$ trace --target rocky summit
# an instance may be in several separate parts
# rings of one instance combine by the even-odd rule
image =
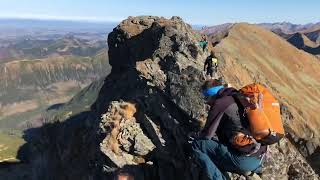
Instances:
[[[156,17],[137,17],[124,20],[108,37],[110,62],[112,69],[111,75],[106,79],[94,108],[98,114],[103,114],[100,124],[101,131],[106,135],[100,146],[101,150],[116,166],[107,163],[105,169],[123,168],[133,170],[140,179],[185,179],[192,178],[192,163],[188,163],[188,158],[184,146],[187,142],[188,133],[199,129],[203,125],[206,114],[205,105],[200,93],[200,87],[203,80],[202,71],[204,60],[209,54],[202,51],[198,44],[202,35],[196,33],[177,16],[169,20]]]
[[[226,40],[222,45],[214,47],[210,44],[207,51],[203,51],[199,44],[202,35],[192,30],[191,26],[185,23],[178,16],[167,19],[160,17],[142,16],[140,17],[130,17],[119,24],[108,36],[109,59],[113,71],[105,80],[90,111],[77,114],[65,120],[57,119],[58,122],[48,124],[40,129],[41,135],[38,141],[28,142],[30,146],[34,155],[28,161],[32,172],[31,176],[35,179],[112,179],[112,175],[116,172],[130,173],[138,180],[200,180],[200,168],[190,157],[188,147],[188,134],[199,131],[205,122],[207,114],[207,108],[200,92],[200,87],[204,81],[203,68],[204,61],[211,50],[219,49],[221,54],[226,44],[232,40]],[[318,179],[318,175],[296,148],[292,141],[285,138],[279,143],[270,147],[264,164],[262,179]],[[237,67],[235,72],[219,70],[218,75],[227,81],[234,80],[226,75],[238,72]],[[231,52],[236,48],[228,50],[223,67],[228,67]],[[293,118],[288,109],[282,113],[284,119]],[[229,174],[232,179],[242,179],[245,178],[235,174]],[[231,27],[231,39],[237,30]],[[230,61],[235,67],[236,62]],[[284,123],[290,123],[289,119]]]

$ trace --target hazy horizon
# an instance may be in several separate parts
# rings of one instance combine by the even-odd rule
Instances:
[[[113,22],[115,23],[127,18],[129,16],[148,15],[161,16],[168,18],[172,16],[181,16],[187,23],[195,25],[203,25],[208,26],[226,23],[244,22],[253,23],[265,23],[288,22],[295,24],[302,24],[315,23],[320,21],[320,12],[317,7],[320,7],[320,1],[314,0],[305,1],[297,0],[272,0],[264,1],[242,0],[231,0],[223,1],[213,0],[193,1],[171,0],[155,1],[151,2],[146,0],[127,1],[111,0],[106,1],[100,0],[85,1],[85,0],[72,1],[57,0],[53,2],[46,2],[42,0],[30,0],[26,1],[13,0],[1,2],[0,13],[0,18],[5,19],[24,19],[47,20],[85,21],[94,23]]]
[[[35,18],[31,18],[13,17],[0,17],[0,21],[9,21],[7,22],[14,21],[24,21],[43,22],[61,23],[65,22],[66,23],[73,23],[78,24],[85,23],[83,24],[102,25],[116,25],[122,21],[126,19],[125,17],[124,19],[117,21],[99,21],[84,19],[53,19],[47,18],[49,19]],[[300,23],[296,23],[288,21],[284,21],[266,22],[262,22],[254,23],[245,21],[231,22],[224,22],[220,24],[214,24],[210,25],[195,23],[196,24],[190,23],[189,24],[196,26],[213,26],[230,23],[241,23],[258,24],[269,23],[267,24],[280,23],[290,23],[295,25],[299,25],[314,24],[320,23],[320,19],[319,21],[310,22]],[[150,16],[148,15],[140,15],[143,16]],[[167,18],[172,18],[170,17],[164,17]],[[149,15],[152,16],[154,15]]]

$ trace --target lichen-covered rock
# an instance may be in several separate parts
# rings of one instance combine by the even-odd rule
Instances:
[[[134,104],[123,102],[118,102],[114,101],[111,104],[107,112],[102,115],[102,119],[100,125],[102,134],[103,132],[106,136],[100,145],[101,151],[113,161],[118,167],[122,167],[129,164],[137,164],[141,162],[144,162],[143,157],[153,150],[155,147],[151,141],[144,133],[139,124],[133,116],[136,111],[136,108]]]

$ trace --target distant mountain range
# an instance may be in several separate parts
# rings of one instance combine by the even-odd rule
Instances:
[[[106,41],[108,33],[112,30],[115,25],[114,23],[98,23],[74,21],[37,20],[27,19],[0,19],[0,62],[7,62],[11,60],[45,58],[54,55],[69,55],[88,56],[92,56],[98,52],[102,48],[108,47]]]
[[[267,24],[269,23],[259,24],[259,25],[270,30],[275,33],[287,40],[290,43],[296,47],[314,55],[320,55],[320,22],[318,23],[312,23],[303,25],[299,25],[288,23],[275,23]]]
[[[293,45],[298,48],[315,55],[320,55],[320,23],[311,23],[303,25],[288,23],[290,22],[283,22],[279,23],[261,23],[255,25],[262,27],[271,31],[282,37],[287,40]],[[215,44],[220,39],[227,35],[228,30],[235,24],[232,23],[228,23],[215,26],[203,28],[200,32],[206,34],[211,35],[211,39]]]
[[[1,44],[0,41],[0,62],[22,59],[32,59],[43,58],[48,57],[54,55],[67,55],[88,56],[92,56],[102,49],[107,47],[105,40],[90,40],[77,38],[71,35],[67,35],[57,39],[53,39],[41,40],[33,38],[24,38],[9,42]]]
[[[68,35],[72,35],[79,38],[88,39],[93,39],[91,38],[100,39],[106,39],[108,33],[112,31],[116,24],[111,22],[107,22],[99,23],[95,22],[73,21],[51,20],[45,20],[23,19],[0,19],[0,41],[11,39],[24,38],[50,39],[58,38],[62,36]]]
[[[312,31],[320,28],[320,22],[316,23],[311,23],[302,25],[300,24],[294,24],[287,22],[283,22],[279,23],[266,23],[256,24],[262,27],[266,28],[272,31],[276,31],[281,30],[283,33],[290,34],[297,32],[303,32]]]
[[[0,28],[19,28],[24,29],[35,28],[50,29],[54,29],[65,30],[67,29],[75,31],[86,31],[93,30],[95,33],[97,30],[106,31],[111,28],[111,30],[115,27],[117,23],[111,22],[97,22],[83,21],[61,20],[51,20],[29,19],[7,18],[0,18]]]

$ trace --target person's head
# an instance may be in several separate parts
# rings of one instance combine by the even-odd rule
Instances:
[[[206,36],[204,34],[202,37],[202,40],[206,41],[204,40],[206,40]]]
[[[210,55],[213,59],[214,58],[216,57],[214,52],[212,51],[211,50]]]
[[[212,79],[205,81],[201,88],[203,96],[206,98],[208,104],[213,103],[215,101],[217,93],[223,88],[227,86],[221,81],[223,80],[220,79]]]

